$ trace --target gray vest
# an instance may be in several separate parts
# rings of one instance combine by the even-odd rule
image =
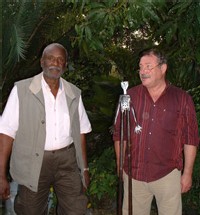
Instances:
[[[38,182],[43,159],[46,134],[46,126],[44,98],[43,96],[41,84],[42,72],[40,74],[28,79],[20,81],[16,83],[18,92],[19,104],[19,127],[15,139],[12,150],[10,165],[10,172],[12,177],[17,183],[25,186],[32,190],[32,191],[37,192],[38,186]],[[80,89],[68,82],[62,79],[64,89],[69,110],[72,134],[76,151],[76,157],[78,165],[80,169],[83,184],[85,185],[85,181],[83,175],[83,170],[84,166],[81,147],[80,128],[78,108],[79,100],[81,93]]]

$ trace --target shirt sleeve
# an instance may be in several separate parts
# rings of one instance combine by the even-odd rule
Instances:
[[[80,128],[80,133],[82,134],[91,132],[92,128],[91,129],[91,125],[86,112],[82,101],[82,97],[80,95],[79,104],[79,112]]]
[[[198,126],[197,118],[195,108],[194,103],[191,96],[188,95],[186,99],[186,103],[184,107],[185,107],[185,114],[183,130],[182,142],[185,144],[198,146],[199,144]]]
[[[0,119],[0,133],[6,134],[7,135],[13,138],[15,138],[16,133],[18,129],[19,123],[19,102],[17,90],[17,86],[14,86],[10,94],[6,105],[3,113]]]

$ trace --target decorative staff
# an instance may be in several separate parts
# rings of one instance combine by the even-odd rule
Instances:
[[[131,100],[130,95],[127,95],[128,82],[126,80],[125,82],[121,82],[121,86],[124,92],[124,94],[120,96],[117,110],[115,118],[115,124],[119,113],[119,110],[121,110],[120,131],[120,150],[119,179],[119,185],[118,206],[118,215],[122,215],[122,211],[123,191],[123,171],[124,151],[124,124],[126,121],[127,125],[126,129],[127,133],[127,145],[126,149],[128,154],[128,201],[129,215],[132,215],[132,170],[131,159],[132,161],[131,152],[131,147],[132,145],[130,139],[130,111],[131,109],[133,115],[136,126],[134,130],[135,133],[140,133],[142,129],[142,128],[137,122],[136,116],[133,107],[130,107]]]

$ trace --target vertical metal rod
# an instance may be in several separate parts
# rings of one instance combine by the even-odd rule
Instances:
[[[128,203],[129,215],[132,215],[132,163],[131,148],[130,131],[130,110],[128,110],[126,116],[127,114],[127,139],[128,137],[127,141],[128,159]]]
[[[123,169],[124,151],[124,118],[126,117],[125,123],[126,121],[127,125],[127,143],[128,161],[128,207],[129,215],[132,215],[132,174],[132,162],[131,149],[130,130],[130,110],[126,110],[122,112],[121,117],[121,128],[120,147],[120,162],[119,181],[119,190],[118,209],[118,215],[122,215],[122,211],[123,195]]]
[[[124,135],[124,113],[122,110],[121,119],[121,129],[120,146],[120,158],[119,163],[120,161],[119,174],[119,185],[118,202],[118,215],[122,215],[122,210],[123,194],[123,159],[124,143],[123,137]]]

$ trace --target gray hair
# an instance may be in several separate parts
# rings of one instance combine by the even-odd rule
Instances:
[[[157,49],[153,48],[149,49],[146,49],[141,52],[139,56],[140,56],[140,58],[147,55],[153,55],[157,57],[159,61],[158,63],[161,65],[163,64],[167,64],[167,59],[165,55],[163,54],[165,53],[163,53]]]
[[[44,48],[42,55],[43,58],[44,56],[49,49],[53,47],[57,47],[63,49],[65,51],[66,55],[66,62],[68,59],[68,53],[65,47],[62,45],[58,43],[52,43],[48,45]]]

